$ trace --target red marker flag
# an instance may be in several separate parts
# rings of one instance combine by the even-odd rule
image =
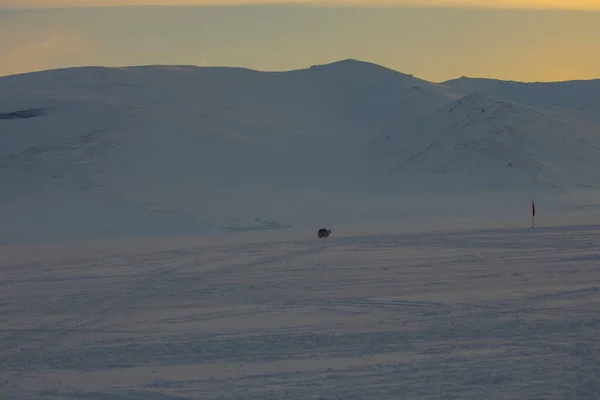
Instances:
[[[535,217],[535,205],[533,199],[532,202],[532,216]]]

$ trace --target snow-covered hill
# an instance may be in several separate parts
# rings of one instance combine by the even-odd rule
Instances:
[[[600,187],[600,125],[594,121],[594,112],[600,109],[591,90],[583,82],[555,95],[552,105],[531,101],[525,86],[520,99],[504,101],[506,96],[473,94],[471,88],[451,82],[435,84],[370,63],[349,60],[289,72],[261,72],[238,68],[207,68],[184,66],[157,66],[118,68],[89,67],[55,70],[0,78],[0,241],[147,234],[193,234],[231,229],[262,229],[276,227],[348,223],[360,220],[386,220],[411,216],[437,205],[423,203],[420,192],[426,199],[431,190],[444,190],[445,195],[468,208],[460,198],[464,190],[484,192],[491,188],[518,191],[517,198],[536,189],[566,189],[574,187]],[[578,89],[585,98],[576,103],[569,100]]]
[[[600,182],[598,166],[600,151],[600,124],[549,110],[498,100],[484,93],[476,92],[465,96],[452,104],[440,108],[405,131],[389,132],[377,138],[372,146],[373,156],[378,158],[391,180],[400,178],[404,184],[413,186],[420,183],[426,187],[482,188],[511,190],[544,189],[563,189],[577,187],[596,187]]]
[[[554,82],[535,82],[529,83],[488,79],[462,77],[457,79],[444,82],[442,85],[462,93],[482,92],[490,94],[498,98],[522,104],[552,109],[571,114],[575,114],[581,117],[591,119],[597,122],[600,121],[600,79],[593,80]]]

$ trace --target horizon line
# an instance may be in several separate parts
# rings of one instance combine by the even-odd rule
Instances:
[[[345,62],[356,62],[363,63],[390,70],[397,73],[410,76],[416,79],[434,84],[441,84],[460,79],[489,80],[503,82],[521,83],[525,84],[540,83],[556,83],[579,82],[586,82],[600,80],[600,77],[587,79],[571,79],[555,81],[522,81],[511,79],[503,79],[491,77],[480,77],[463,75],[455,78],[451,78],[443,81],[434,81],[421,78],[414,74],[403,72],[394,68],[373,62],[350,58],[320,64],[315,64],[305,67],[281,70],[269,70],[231,65],[207,65],[185,64],[142,64],[120,65],[89,65],[71,66],[30,71],[6,75],[0,75],[0,79],[5,78],[31,74],[37,74],[47,72],[75,69],[97,68],[102,69],[124,69],[147,68],[205,68],[224,68],[246,70],[261,73],[284,73],[307,70],[313,67],[328,66]]]

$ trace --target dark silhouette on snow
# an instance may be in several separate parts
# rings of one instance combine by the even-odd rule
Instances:
[[[0,120],[21,119],[26,119],[33,118],[45,115],[48,110],[39,108],[35,109],[22,110],[6,113],[0,113]]]
[[[318,237],[321,238],[328,238],[331,233],[331,229],[320,228],[318,232]]]

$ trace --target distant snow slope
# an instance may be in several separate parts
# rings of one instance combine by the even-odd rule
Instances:
[[[390,176],[401,176],[406,184],[417,184],[415,180],[427,186],[442,186],[485,187],[492,189],[562,188],[597,185],[600,177],[598,166],[600,151],[600,124],[552,111],[498,100],[484,93],[473,93],[437,110],[411,127],[409,132],[390,132],[376,139],[372,148]],[[406,141],[406,137],[414,137],[420,140]]]
[[[579,115],[594,119],[596,121],[600,121],[600,79],[583,81],[545,82],[536,82],[528,83],[487,79],[461,77],[461,78],[444,82],[442,85],[462,93],[484,92],[502,99],[523,104],[547,108],[551,108],[570,113],[580,111]]]
[[[148,234],[193,234],[219,231],[225,227],[236,229],[348,223],[363,220],[415,217],[430,206],[418,198],[434,190],[443,190],[460,204],[461,191],[516,190],[515,199],[541,188],[596,187],[600,185],[599,126],[594,116],[599,104],[585,83],[564,86],[564,93],[554,89],[553,112],[528,99],[536,98],[525,85],[519,92],[523,100],[469,93],[472,88],[452,82],[435,84],[370,63],[349,60],[289,72],[261,72],[238,68],[205,68],[185,66],[157,66],[118,68],[86,67],[0,77],[0,198],[0,241]],[[578,90],[586,96],[575,103],[571,99]]]

